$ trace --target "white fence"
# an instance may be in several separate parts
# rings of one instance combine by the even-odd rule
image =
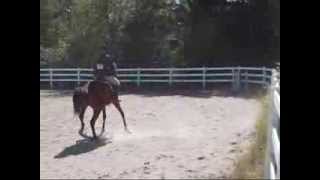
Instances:
[[[200,68],[138,68],[130,69],[126,68],[118,69],[118,74],[119,78],[122,83],[135,83],[138,87],[143,83],[149,83],[153,82],[158,83],[166,83],[170,86],[177,83],[199,83],[204,89],[208,83],[219,83],[226,82],[232,83],[234,89],[238,89],[243,84],[245,89],[249,83],[268,85],[270,84],[271,80],[272,69],[262,67],[202,67]],[[77,82],[78,86],[82,82],[91,81],[93,78],[92,69],[78,68],[57,68],[53,69],[40,69],[40,82],[48,82],[53,89],[54,85],[54,82]]]
[[[270,117],[268,125],[268,137],[266,154],[265,169],[265,178],[268,179],[280,179],[280,82],[279,75],[274,69],[270,88],[271,100]]]
[[[138,68],[130,69],[126,68],[118,69],[118,74],[119,78],[122,83],[135,83],[138,87],[143,83],[166,83],[170,86],[179,83],[197,83],[206,89],[206,85],[212,83],[230,83],[233,89],[238,90],[243,86],[246,90],[249,84],[260,84],[266,87],[269,86],[271,91],[271,100],[272,104],[271,113],[271,118],[268,127],[268,141],[266,153],[265,172],[265,177],[268,179],[280,179],[280,98],[280,84],[275,70],[263,67],[202,67],[200,68]],[[54,69],[40,69],[40,82],[49,83],[51,88],[54,88],[54,82],[76,82],[79,86],[81,82],[92,81],[93,78],[92,69],[68,68],[56,68]]]

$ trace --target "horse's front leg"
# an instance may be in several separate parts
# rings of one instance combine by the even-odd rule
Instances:
[[[94,128],[95,124],[95,123],[97,119],[98,118],[101,111],[101,108],[97,109],[94,109],[93,117],[92,118],[90,122],[91,127],[93,135],[93,139],[97,139],[96,133],[95,130],[95,126]]]
[[[103,116],[103,120],[102,129],[99,135],[100,136],[104,133],[105,129],[106,113],[106,107],[104,107],[103,109],[102,107]]]
[[[126,132],[131,133],[128,128],[126,122],[125,116],[123,111],[120,105],[119,101],[114,101],[113,103],[114,105],[120,113],[121,114],[124,126]]]
[[[80,123],[81,121],[81,127],[79,131],[79,134],[82,135],[83,135],[84,125],[85,127],[84,120],[84,115],[87,107],[84,107],[81,111],[79,115]]]

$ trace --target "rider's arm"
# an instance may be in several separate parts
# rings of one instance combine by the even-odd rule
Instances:
[[[117,75],[117,66],[115,62],[112,63],[113,69],[113,73],[116,77]]]

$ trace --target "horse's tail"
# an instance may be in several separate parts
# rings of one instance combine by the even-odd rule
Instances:
[[[81,88],[76,88],[73,95],[73,105],[74,113],[75,115],[79,115],[82,110],[84,103],[85,99],[84,99],[85,97],[84,92],[81,91]]]

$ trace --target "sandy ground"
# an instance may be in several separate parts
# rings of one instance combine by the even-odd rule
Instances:
[[[140,178],[162,179],[167,178],[222,178],[228,176],[233,169],[235,159],[245,151],[245,147],[253,139],[255,122],[260,109],[259,102],[255,99],[215,95],[211,93],[196,92],[183,94],[170,94],[153,92],[152,94],[127,94],[121,95],[121,104],[127,118],[128,127],[133,132],[129,135],[124,131],[121,116],[113,106],[107,106],[107,112],[106,131],[97,142],[92,142],[78,135],[78,131],[80,127],[80,121],[73,116],[72,101],[71,94],[54,94],[40,90],[40,178],[63,179],[71,178],[76,179]],[[85,114],[86,124],[85,131],[89,136],[93,135],[88,125],[93,111],[89,108]],[[102,113],[96,125],[97,133],[100,133],[102,122]]]

